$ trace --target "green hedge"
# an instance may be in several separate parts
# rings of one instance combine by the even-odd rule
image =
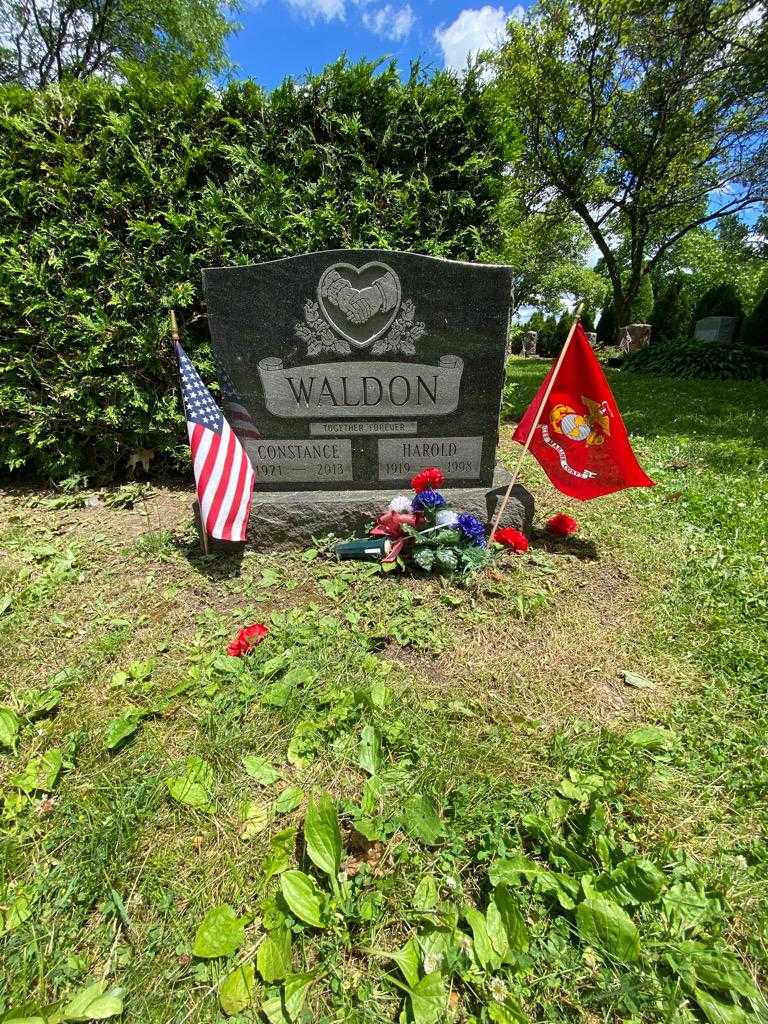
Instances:
[[[731,343],[720,343],[695,340],[681,340],[671,342],[652,344],[628,356],[622,363],[623,369],[633,372],[695,378],[740,379],[760,379],[768,376],[768,351]]]
[[[176,393],[176,374],[167,339],[167,310],[177,308],[186,327],[190,353],[210,380],[211,368],[199,273],[203,266],[247,263],[333,247],[395,248],[469,260],[491,259],[498,244],[495,211],[502,180],[503,154],[495,143],[478,82],[441,73],[428,80],[417,72],[402,83],[394,69],[341,61],[301,86],[290,81],[269,95],[250,82],[234,83],[219,94],[198,81],[168,84],[142,76],[118,88],[98,81],[35,93],[8,86],[0,90],[0,467],[59,479],[79,472],[101,480],[123,471],[133,450],[156,449],[159,465],[183,457],[185,436]]]

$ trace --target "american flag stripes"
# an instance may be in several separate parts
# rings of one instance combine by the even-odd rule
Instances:
[[[227,420],[239,438],[258,439],[262,436],[257,429],[253,420],[248,411],[242,403],[230,376],[223,368],[218,366],[218,372],[222,390],[222,402]]]
[[[202,522],[205,532],[213,538],[230,541],[245,541],[253,493],[254,473],[245,450],[179,343],[175,341],[175,349],[178,361],[182,392]]]

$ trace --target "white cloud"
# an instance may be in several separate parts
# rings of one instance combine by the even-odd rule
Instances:
[[[320,19],[329,22],[336,19],[344,21],[345,17],[345,0],[287,0],[289,7],[294,11],[313,23]]]
[[[519,4],[509,13],[501,6],[495,8],[488,4],[478,9],[463,9],[454,21],[446,26],[440,26],[434,30],[434,38],[442,50],[445,67],[460,72],[466,68],[468,58],[476,56],[482,50],[498,48],[504,37],[506,25],[510,18],[520,19],[524,13],[524,8]]]
[[[411,32],[415,21],[415,17],[410,3],[406,3],[399,9],[388,3],[378,9],[364,11],[362,18],[364,26],[370,31],[385,38],[396,41],[404,40]]]

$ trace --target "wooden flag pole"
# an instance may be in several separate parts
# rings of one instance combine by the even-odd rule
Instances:
[[[199,533],[202,550],[205,555],[209,555],[209,548],[208,537],[206,529],[202,519],[202,510],[197,499],[193,504],[193,513],[199,521]],[[170,321],[170,333],[172,341],[175,344],[180,343],[180,336],[175,312],[172,308],[169,315]]]
[[[548,385],[542,397],[521,454],[505,493],[494,518],[489,536],[492,538],[498,527],[511,495],[512,490],[516,483],[524,460],[528,452],[542,413],[553,389],[558,374],[578,324],[584,303],[582,301],[577,308],[574,321],[553,369]]]

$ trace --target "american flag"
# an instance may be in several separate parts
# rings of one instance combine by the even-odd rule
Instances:
[[[177,341],[175,349],[178,360],[182,392],[202,522],[206,533],[213,538],[231,541],[245,541],[253,493],[254,473],[246,452],[181,346]]]
[[[262,437],[247,409],[243,404],[234,386],[232,379],[223,367],[218,366],[218,373],[221,386],[223,407],[229,423],[239,438],[258,439]]]

